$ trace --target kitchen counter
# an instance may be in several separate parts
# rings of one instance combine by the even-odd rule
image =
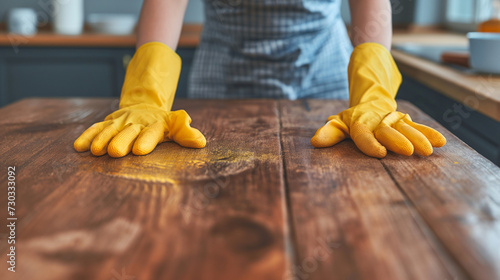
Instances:
[[[417,57],[411,55],[399,50],[393,49],[392,54],[401,72],[406,75],[462,104],[466,105],[479,112],[495,120],[500,122],[500,75],[476,74],[460,71],[448,66]],[[429,46],[443,45],[448,46],[468,46],[468,41],[465,35],[461,35],[442,32],[435,32],[426,34],[395,34],[393,38],[393,44],[412,43]]]
[[[21,46],[36,46],[65,47],[135,47],[136,39],[135,34],[122,36],[93,33],[87,27],[83,34],[74,36],[62,35],[57,34],[51,31],[50,28],[42,28],[38,33],[33,36],[27,36],[8,34],[6,31],[5,26],[0,26],[0,46],[8,46],[15,45],[16,47]],[[195,47],[199,44],[199,40],[202,28],[202,25],[198,24],[185,24],[182,29],[182,30],[178,45],[180,47]]]
[[[0,279],[130,279],[313,279],[500,279],[500,261],[500,169],[408,102],[398,101],[399,109],[410,114],[415,121],[434,127],[446,136],[448,143],[428,157],[405,157],[390,153],[382,160],[368,157],[359,152],[349,139],[332,148],[316,149],[310,145],[310,138],[329,115],[347,108],[347,101],[317,100],[175,100],[174,109],[187,109],[193,120],[192,125],[202,131],[208,140],[205,149],[188,149],[171,142],[161,144],[149,155],[114,159],[107,156],[95,157],[88,152],[78,153],[73,150],[73,141],[87,128],[118,108],[118,99],[25,99],[0,109],[1,139],[0,152],[4,165],[0,180],[4,188],[0,195],[0,205],[7,206],[7,166],[15,166],[15,200],[17,273],[10,273],[5,267],[8,250],[7,242],[0,243],[1,261],[5,266],[0,272]],[[0,220],[7,221],[7,209],[0,211]]]

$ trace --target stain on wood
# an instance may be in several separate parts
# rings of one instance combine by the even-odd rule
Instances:
[[[117,99],[27,99],[0,109],[2,169],[16,165],[17,241],[18,266],[15,274],[1,270],[0,279],[122,279],[129,276],[138,279],[495,279],[500,279],[499,232],[500,170],[410,104],[400,101],[400,109],[409,113],[415,121],[436,127],[448,138],[448,144],[429,157],[404,157],[390,153],[384,160],[369,158],[360,153],[349,139],[332,148],[316,149],[309,144],[310,138],[327,117],[345,108],[345,101],[306,100],[297,101],[255,100],[176,100],[174,109],[187,109],[193,120],[193,126],[204,132],[208,143],[205,149],[185,149],[174,143],[163,143],[147,156],[129,156],[119,159],[74,152],[72,144],[82,131],[117,108]],[[7,244],[2,237],[0,262],[6,263]],[[6,191],[0,193],[0,205],[7,205]],[[1,172],[0,183],[6,186],[7,172]],[[6,221],[6,211],[0,211],[0,220]]]

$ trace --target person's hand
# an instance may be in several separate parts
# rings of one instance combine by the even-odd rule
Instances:
[[[144,155],[149,153],[160,143],[167,141],[174,141],[184,147],[197,148],[203,148],[206,144],[206,139],[200,131],[190,126],[191,118],[184,110],[170,111],[173,101],[180,73],[181,63],[180,57],[166,45],[156,42],[145,44],[138,48],[128,67],[121,95],[119,109],[107,116],[103,122],[95,123],[78,137],[74,143],[75,150],[79,152],[90,150],[92,154],[99,156],[107,153],[113,157],[123,157],[132,151],[136,155]]]
[[[98,156],[108,153],[112,157],[123,157],[132,151],[134,155],[144,155],[149,153],[160,143],[167,141],[174,141],[184,147],[197,148],[204,148],[206,141],[202,133],[197,129],[190,127],[191,119],[187,113],[183,110],[169,112],[148,104],[138,104],[120,109],[107,116],[103,122],[96,123],[89,128],[75,141],[74,146],[79,153],[90,149],[92,154]]]
[[[386,48],[376,43],[365,43],[356,47],[352,53],[348,69],[350,94],[349,103],[349,108],[337,114],[329,117],[326,124],[319,128],[311,140],[311,144],[315,147],[330,147],[345,139],[350,137],[361,151],[366,155],[378,158],[386,157],[387,149],[396,153],[409,156],[415,153],[425,156],[432,154],[433,148],[445,145],[446,140],[442,134],[430,127],[412,122],[410,115],[395,111],[397,107],[395,97],[401,82],[401,75],[392,57]]]

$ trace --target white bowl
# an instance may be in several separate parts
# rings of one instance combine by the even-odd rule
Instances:
[[[8,32],[13,33],[24,35],[28,36],[33,35],[37,32],[37,15],[34,9],[28,8],[14,8],[9,11],[7,18],[7,22]]]
[[[135,27],[137,20],[136,16],[128,14],[90,14],[88,17],[88,22],[91,27],[95,32],[100,33],[110,34],[117,35],[127,35],[132,33]]]
[[[469,41],[470,61],[469,61],[472,68],[480,72],[489,73],[500,74],[500,33],[489,33],[475,32],[471,32],[467,34]]]

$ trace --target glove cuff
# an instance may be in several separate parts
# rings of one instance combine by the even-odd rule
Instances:
[[[149,42],[139,47],[135,53],[127,68],[125,79],[122,89],[119,108],[121,108],[144,103],[156,106],[169,111],[172,106],[176,91],[181,69],[181,58],[171,49],[165,44],[158,42]]]
[[[361,103],[369,102],[382,99],[394,99],[402,81],[402,77],[392,56],[388,50],[383,46],[377,43],[368,42],[359,45],[353,50],[348,67],[349,87],[350,94],[349,101],[349,107],[355,106]]]

